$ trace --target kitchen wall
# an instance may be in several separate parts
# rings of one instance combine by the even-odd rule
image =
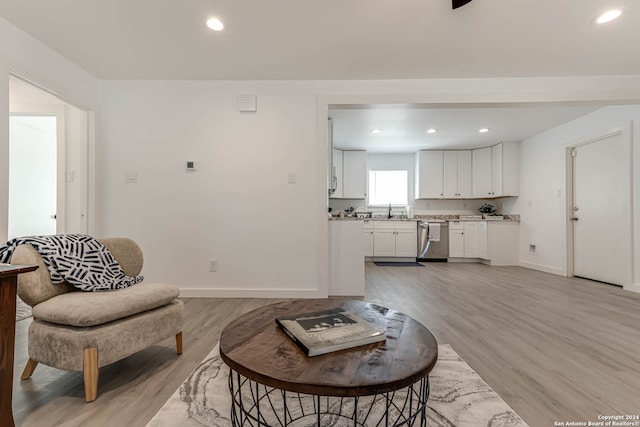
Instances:
[[[505,199],[487,200],[418,200],[414,199],[415,191],[415,154],[377,154],[367,154],[367,169],[376,170],[408,170],[408,200],[414,215],[466,215],[481,214],[478,210],[483,203],[492,203],[500,213],[504,213],[502,207]],[[330,199],[329,206],[336,210],[345,210],[353,207],[359,210],[363,210],[381,214],[389,212],[385,209],[368,208],[365,200],[339,199]],[[406,209],[394,208],[395,213],[404,212]]]
[[[634,264],[635,286],[624,288],[640,292],[640,265],[640,186],[640,137],[637,132],[640,127],[640,105],[607,107],[525,140],[521,143],[521,172],[520,195],[512,209],[521,214],[520,241],[520,255],[521,265],[563,275],[567,273],[566,216],[566,162],[565,151],[567,147],[632,122],[632,147],[633,157],[632,164],[633,214],[633,228],[628,232],[633,233],[635,244]],[[535,254],[529,253],[529,244],[536,244]]]

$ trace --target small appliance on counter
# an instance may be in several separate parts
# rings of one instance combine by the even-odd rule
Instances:
[[[417,222],[418,229],[417,238],[417,253],[418,251],[417,261],[447,261],[449,254],[449,243],[448,222],[444,221],[430,221],[426,222]]]
[[[357,219],[358,218],[371,218],[372,216],[372,212],[356,212]]]

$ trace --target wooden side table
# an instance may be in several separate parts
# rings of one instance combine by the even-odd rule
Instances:
[[[17,275],[37,270],[38,266],[0,265],[0,397],[0,426],[14,427],[12,408],[13,371],[14,359],[16,309]]]
[[[223,360],[230,368],[229,386],[232,397],[231,419],[234,426],[337,425],[365,426],[376,425],[397,426],[426,425],[426,403],[429,392],[428,375],[437,361],[437,342],[429,330],[420,323],[400,312],[377,305],[358,301],[325,299],[321,300],[295,300],[269,305],[250,312],[231,322],[223,331],[220,338],[220,353]],[[308,358],[275,323],[275,317],[324,310],[339,307],[343,308],[386,330],[387,342],[366,345]]]

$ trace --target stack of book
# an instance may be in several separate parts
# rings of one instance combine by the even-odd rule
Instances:
[[[315,356],[331,352],[379,342],[386,341],[386,336],[384,331],[356,315],[341,308],[320,311],[287,316],[281,316],[276,318],[277,325],[309,356]]]

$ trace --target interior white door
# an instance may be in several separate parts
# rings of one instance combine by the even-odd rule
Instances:
[[[574,275],[622,286],[629,281],[631,276],[631,267],[630,152],[629,145],[621,133],[616,133],[598,140],[581,145],[573,149],[572,157],[573,175],[573,206],[572,219],[573,225]]]
[[[25,113],[11,113],[9,123],[9,214],[8,235],[10,239],[15,237],[64,233],[65,191],[64,170],[65,166],[63,132],[61,126],[62,116],[54,112],[41,114]]]

